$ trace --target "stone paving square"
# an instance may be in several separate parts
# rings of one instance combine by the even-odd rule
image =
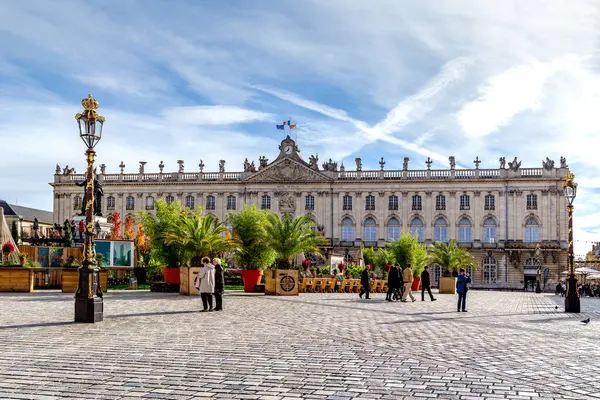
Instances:
[[[355,294],[303,294],[298,297],[271,297],[230,292],[224,298],[225,313],[198,313],[201,299],[173,294],[142,292],[111,292],[105,296],[105,322],[91,325],[73,323],[74,296],[55,292],[0,295],[0,399],[166,399],[175,400],[220,399],[343,399],[581,399],[600,398],[600,299],[582,299],[582,314],[571,315],[562,312],[562,298],[547,294],[470,291],[467,313],[456,313],[456,296],[436,294],[437,302],[385,303],[385,295],[375,294],[371,300],[361,300]],[[589,316],[593,320],[587,325],[578,322]]]

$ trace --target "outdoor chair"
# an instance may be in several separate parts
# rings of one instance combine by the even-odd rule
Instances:
[[[335,287],[337,282],[337,279],[336,278],[332,278],[331,280],[330,278],[329,286],[328,284],[327,290],[329,293],[333,293],[335,291]]]

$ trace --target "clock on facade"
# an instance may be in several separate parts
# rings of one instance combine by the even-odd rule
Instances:
[[[288,145],[284,147],[284,153],[288,155],[292,154],[293,148],[291,145]]]

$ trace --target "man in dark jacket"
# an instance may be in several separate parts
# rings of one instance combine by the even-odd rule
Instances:
[[[422,301],[425,301],[425,291],[427,291],[430,297],[431,302],[437,300],[433,297],[430,286],[430,276],[428,270],[428,266],[425,266],[423,272],[421,273]]]
[[[398,269],[396,265],[393,265],[388,272],[388,288],[386,298],[387,301],[393,301],[392,296],[395,290],[399,289],[400,278]]]
[[[216,302],[216,306],[214,311],[222,311],[222,296],[224,293],[224,271],[221,265],[221,261],[218,257],[213,259],[213,264],[215,267],[215,281],[214,294]]]
[[[466,297],[468,290],[468,283],[472,282],[468,273],[466,273],[465,269],[461,268],[457,280],[456,286],[456,290],[458,294],[458,301],[457,312],[460,312],[462,307],[462,312],[466,312]]]
[[[364,269],[361,276],[361,287],[360,291],[359,296],[362,299],[363,294],[366,294],[365,299],[369,299],[370,289],[370,265],[366,265]]]

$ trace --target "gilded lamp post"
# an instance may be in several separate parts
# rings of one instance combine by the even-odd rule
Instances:
[[[94,183],[95,179],[94,162],[96,154],[94,147],[100,141],[102,134],[102,129],[105,118],[96,113],[99,103],[90,95],[81,102],[84,109],[81,113],[76,114],[75,118],[79,125],[79,135],[87,147],[86,153],[87,167],[86,174],[84,203],[85,227],[85,236],[82,265],[79,269],[78,289],[75,295],[75,321],[91,323],[103,321],[103,302],[102,293],[99,283],[99,270],[95,256],[94,237],[94,216],[99,210],[94,210]]]
[[[574,262],[573,226],[573,202],[576,196],[577,185],[574,181],[574,174],[569,171],[565,177],[565,182],[563,185],[564,194],[567,201],[568,217],[568,258],[569,276],[567,282],[567,293],[565,299],[565,312],[580,313],[580,301],[577,289],[577,280],[575,275]]]

